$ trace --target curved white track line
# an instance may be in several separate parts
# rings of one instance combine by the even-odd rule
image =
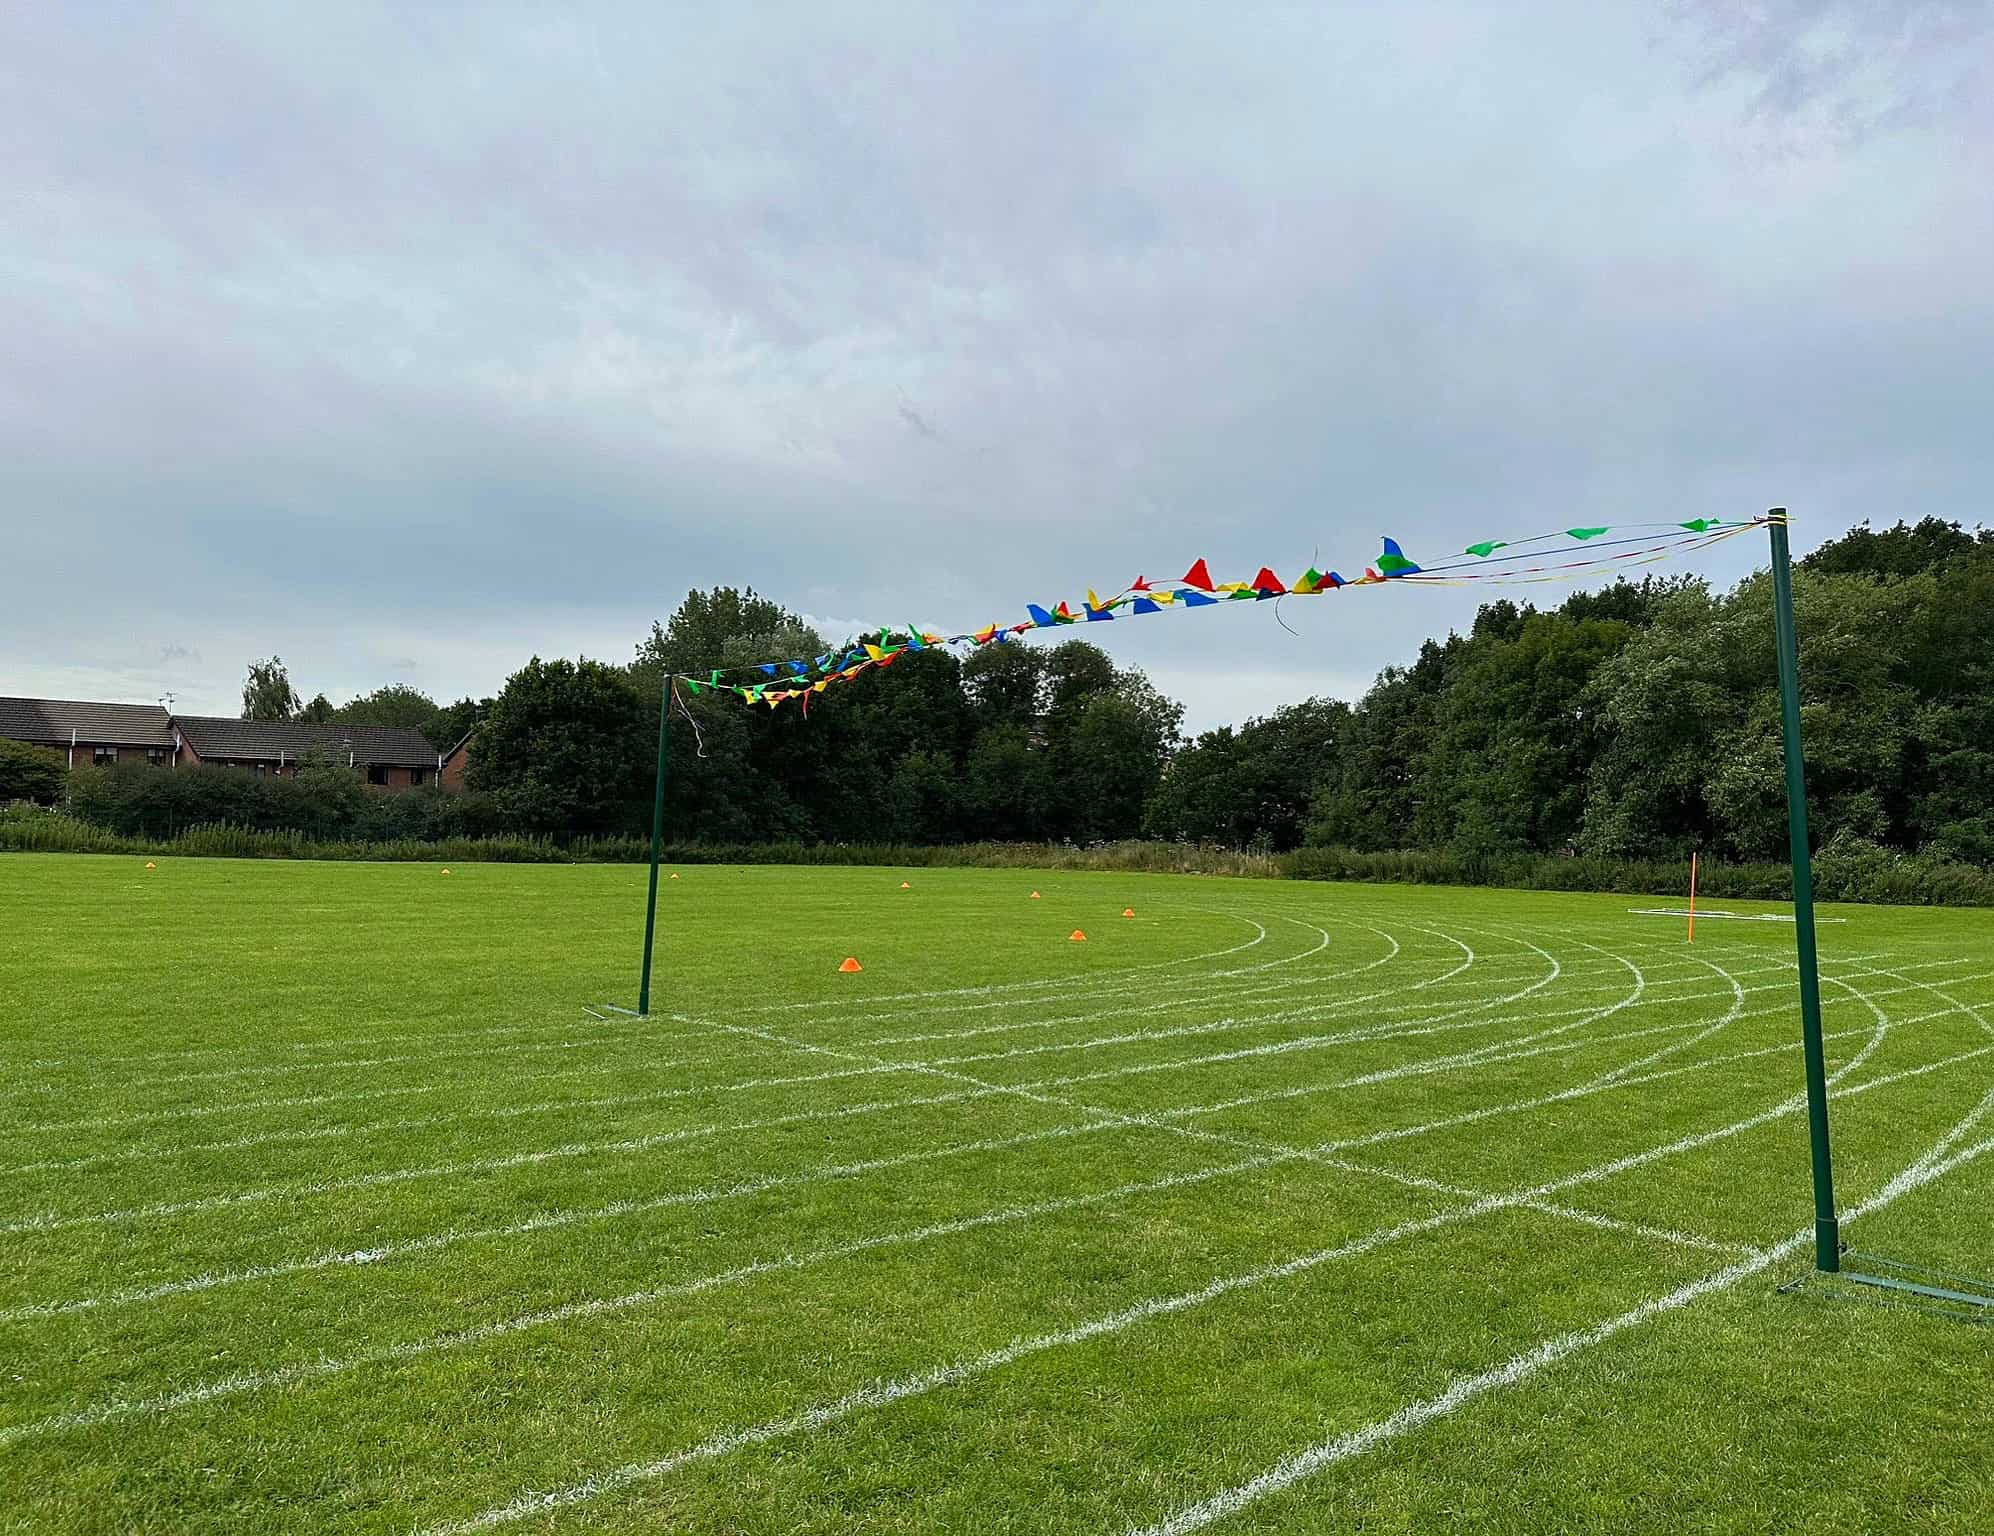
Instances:
[[[657,1480],[688,1466],[791,1435],[815,1432],[863,1412],[962,1383],[1038,1354],[1118,1333],[1145,1322],[1181,1313],[1223,1297],[1309,1272],[1325,1264],[1499,1210],[1509,1208],[1732,1136],[1798,1110],[1805,1101],[1797,1098],[1760,1115],[1601,1165],[1528,1191],[1490,1197],[1372,1233],[1343,1244],[1212,1281],[1199,1290],[1149,1300],[1061,1331],[1020,1338],[998,1349],[923,1372],[879,1382],[788,1416],[729,1431],[662,1458],[620,1466],[560,1489],[528,1493],[465,1518],[426,1527],[421,1536],[461,1536],[591,1502],[601,1496]],[[1770,1265],[1804,1241],[1803,1233],[1721,1273],[1723,1285]],[[1633,1322],[1693,1299],[1718,1285],[1716,1276],[1623,1315]],[[1994,1145],[1991,1140],[1934,1167],[1945,1171]],[[1574,1335],[1580,1342],[1546,1358],[1543,1364],[1593,1340]],[[1632,1323],[1622,1322],[1599,1335],[1603,1338]],[[1928,1169],[1921,1182],[1940,1176]]]

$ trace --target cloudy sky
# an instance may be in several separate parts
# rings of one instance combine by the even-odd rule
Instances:
[[[1994,515],[1994,6],[1777,0],[1737,3],[949,7],[941,4],[140,6],[81,1],[0,8],[0,692],[149,700],[171,689],[184,710],[235,710],[245,661],[277,651],[307,694],[409,680],[443,698],[490,692],[530,653],[622,658],[691,586],[745,583],[825,622],[974,625],[1206,557],[1231,572],[1365,563],[1390,531],[1416,556],[1478,538],[1589,523],[1794,509],[1805,546],[1863,519]],[[1293,635],[1263,605],[1117,626],[1110,638],[1208,726],[1317,691],[1352,694],[1422,637],[1472,619],[1474,593],[1391,589],[1281,605]],[[1737,542],[1702,567],[1728,582],[1760,551]]]

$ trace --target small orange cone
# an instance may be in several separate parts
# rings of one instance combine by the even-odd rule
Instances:
[[[1030,893],[1030,899],[1038,900],[1042,899],[1039,891],[1035,890]]]
[[[440,871],[443,875],[447,876],[451,874],[451,870],[449,868],[445,868]]]
[[[146,870],[153,870],[157,868],[156,863],[149,861],[145,865]]]
[[[669,875],[669,879],[675,881],[681,878],[677,872],[674,872]]]
[[[1087,936],[1083,931],[1076,929],[1070,936],[1070,942],[1086,942]]]
[[[862,971],[862,967],[855,957],[847,957],[838,968],[840,973],[856,973]]]
[[[1122,914],[1123,918],[1133,918],[1135,915],[1133,908],[1125,908]]]
[[[903,890],[911,889],[910,883],[906,881],[902,881],[899,888]]]

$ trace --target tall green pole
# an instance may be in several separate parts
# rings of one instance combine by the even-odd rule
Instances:
[[[648,1016],[649,1008],[665,803],[665,789],[670,716],[673,699],[674,676],[667,671],[663,684],[654,787],[654,812],[650,854],[649,882],[641,977],[637,1012],[640,1017]]]
[[[1791,587],[1791,564],[1785,508],[1770,509],[1771,566],[1782,719],[1796,941],[1816,1221],[1816,1269],[1830,1274],[1840,1271],[1839,1227],[1833,1188],[1811,868],[1804,782],[1796,636]]]

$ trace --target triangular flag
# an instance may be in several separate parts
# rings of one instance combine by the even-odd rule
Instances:
[[[806,675],[809,669],[802,661],[791,661],[787,663],[793,675],[800,676]]]
[[[875,662],[881,660],[886,653],[877,645],[867,642],[865,646],[865,650],[869,658]]]
[[[759,664],[759,670],[763,672],[766,676],[775,677],[777,669],[774,663]]]
[[[1386,536],[1383,540],[1384,551],[1378,562],[1377,569],[1384,579],[1418,573],[1422,569],[1405,556],[1401,548],[1394,539]]]
[[[1332,569],[1322,580],[1319,587],[1333,590],[1349,584],[1347,580]]]
[[[1097,607],[1090,604],[1087,609],[1086,616],[1088,622],[1111,621],[1114,616],[1111,610],[1106,607]]]
[[[1206,559],[1200,558],[1192,566],[1182,579],[1184,585],[1207,591],[1214,590]]]
[[[1052,613],[1037,604],[1027,604],[1028,612],[1034,625],[1041,627],[1049,627],[1057,622]]]
[[[1309,595],[1318,591],[1322,580],[1322,575],[1311,566],[1304,574],[1295,581],[1290,590],[1294,595]]]
[[[976,644],[981,645],[989,644],[995,638],[997,631],[996,626],[992,625],[974,633],[972,638]]]
[[[1257,591],[1274,595],[1283,595],[1287,590],[1270,568],[1262,567],[1253,580],[1252,586]]]
[[[1169,590],[1153,590],[1151,596],[1157,604],[1168,606],[1175,601],[1179,594]]]
[[[1187,606],[1191,607],[1211,605],[1217,603],[1220,599],[1197,590],[1187,588],[1176,594]]]
[[[918,630],[910,626],[906,644],[908,649],[917,650],[926,649],[926,643]]]
[[[1723,526],[1721,519],[1696,518],[1679,524],[1679,526],[1689,531],[1701,533],[1715,527]]]
[[[1581,541],[1587,540],[1610,531],[1607,527],[1588,527],[1584,528],[1574,528],[1566,530],[1568,536]]]
[[[1496,540],[1487,540],[1466,546],[1464,552],[1485,558],[1490,555],[1496,550],[1508,546],[1508,541]]]
[[[1130,585],[1130,591],[1135,592],[1146,592],[1150,590],[1150,585],[1143,576],[1138,575]]]
[[[1138,597],[1133,602],[1132,611],[1137,614],[1148,614],[1160,611],[1159,604],[1145,597]]]

